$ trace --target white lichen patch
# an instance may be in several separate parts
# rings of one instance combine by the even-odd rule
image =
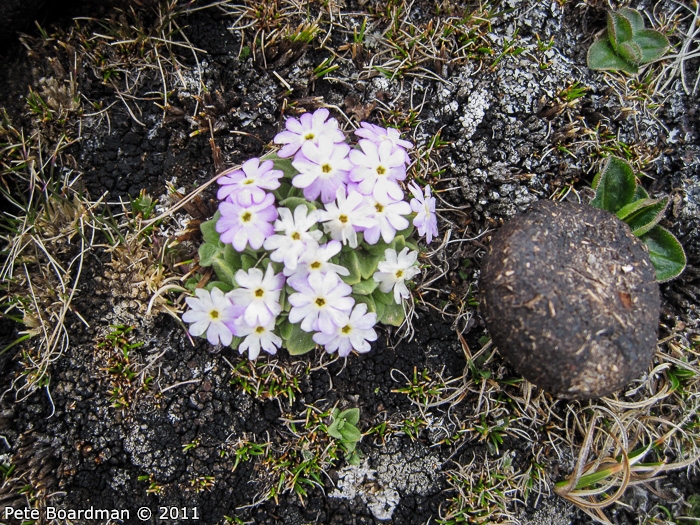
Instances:
[[[352,500],[359,496],[370,510],[375,518],[379,520],[390,520],[396,507],[399,503],[400,499],[398,492],[390,487],[384,486],[379,482],[376,470],[369,468],[367,459],[358,466],[348,465],[339,472],[339,478],[336,489],[328,495],[333,498],[342,498]]]

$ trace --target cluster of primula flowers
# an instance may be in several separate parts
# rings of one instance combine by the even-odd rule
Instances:
[[[226,172],[218,179],[220,206],[214,218],[201,225],[205,243],[199,249],[201,266],[213,266],[217,280],[195,291],[195,297],[186,298],[189,310],[182,316],[193,336],[206,336],[211,344],[230,345],[255,360],[262,350],[273,355],[283,346],[292,354],[302,354],[321,344],[328,353],[346,356],[352,352],[365,353],[377,338],[375,327],[378,322],[399,326],[405,319],[404,301],[411,297],[407,284],[419,271],[417,244],[409,237],[416,230],[429,244],[437,234],[435,200],[428,185],[422,189],[412,181],[407,186],[413,197],[407,201],[400,182],[405,181],[411,143],[401,139],[398,130],[364,123],[354,132],[359,139],[353,149],[326,108],[286,120],[286,128],[273,139],[281,148],[275,155],[247,160],[241,168]]]

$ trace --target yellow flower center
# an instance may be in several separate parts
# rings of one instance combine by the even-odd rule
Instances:
[[[375,204],[375,208],[378,213],[382,213],[384,208],[383,204],[377,203]]]
[[[298,232],[294,232],[291,236],[292,239],[296,241],[300,240],[301,237],[299,233]]]
[[[211,320],[212,319],[218,319],[220,314],[219,313],[217,310],[212,310],[210,313]]]
[[[404,271],[402,270],[397,270],[395,275],[397,279],[401,279],[403,277],[404,273]]]
[[[332,166],[326,163],[322,165],[321,169],[323,173],[330,173],[332,170]]]
[[[255,289],[254,295],[259,298],[264,296],[264,290],[260,288],[256,290]]]
[[[250,222],[252,218],[252,214],[249,212],[247,211],[241,216],[241,220],[244,222]]]
[[[348,334],[350,333],[352,329],[350,325],[345,325],[341,330],[342,333],[347,335]]]
[[[310,132],[303,136],[305,140],[310,140],[314,139],[315,135],[313,132]]]
[[[244,182],[245,185],[249,185],[254,183],[256,181],[253,179],[246,179]]]
[[[325,299],[321,298],[317,298],[316,301],[315,301],[318,307],[323,307],[326,303]]]
[[[386,168],[382,166],[378,166],[376,169],[377,174],[381,176],[386,174]]]
[[[342,214],[341,214],[338,219],[342,224],[346,224],[348,222],[348,218],[346,215]]]
[[[265,332],[265,328],[262,326],[257,326],[255,330],[255,331],[257,334],[261,334]]]
[[[315,270],[319,269],[321,267],[321,263],[317,261],[314,261],[314,262],[310,264],[310,267]]]

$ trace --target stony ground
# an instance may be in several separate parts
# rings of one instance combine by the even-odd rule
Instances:
[[[613,523],[683,523],[699,516],[700,480],[694,465],[698,452],[698,258],[700,254],[700,117],[694,85],[699,61],[668,58],[634,78],[588,70],[585,51],[605,24],[605,3],[507,1],[480,5],[428,1],[194,2],[142,0],[125,9],[119,2],[83,2],[5,47],[0,78],[2,173],[6,219],[2,348],[29,331],[31,336],[2,353],[2,507],[130,509],[133,524],[138,507],[153,509],[152,523],[184,523],[196,513],[202,523],[366,524],[487,523],[590,523],[591,517],[554,491],[554,484],[569,477],[589,435],[587,460],[607,458],[630,471],[630,478],[611,474],[606,496],[629,484],[621,500],[595,516]],[[369,354],[337,360],[315,352],[296,359],[284,354],[252,364],[230,349],[213,349],[200,339],[192,342],[176,317],[185,302],[174,287],[196,272],[197,226],[215,210],[212,187],[202,189],[220,170],[266,152],[287,116],[327,106],[349,133],[361,120],[397,127],[414,143],[412,176],[433,185],[438,195],[441,237],[424,253],[425,274],[417,284],[412,330],[384,330]],[[589,200],[590,182],[607,154],[629,159],[651,196],[671,195],[672,203],[664,223],[684,244],[689,264],[680,278],[662,285],[661,345],[650,371],[618,396],[588,403],[556,400],[516,376],[491,345],[478,309],[479,264],[491,231],[538,199]],[[693,25],[693,5],[673,2],[632,3],[670,37],[676,55]],[[360,408],[361,465],[352,467],[326,431],[332,408]],[[665,461],[669,470],[633,469],[621,456],[652,444],[643,462]],[[161,518],[159,507],[175,508],[174,515]]]

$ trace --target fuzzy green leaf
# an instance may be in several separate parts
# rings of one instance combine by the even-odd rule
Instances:
[[[299,173],[292,165],[293,158],[281,158],[275,153],[269,153],[261,157],[261,160],[273,160],[274,169],[282,171],[286,177],[291,178]]]
[[[305,205],[308,209],[309,212],[314,210],[317,208],[313,203],[302,197],[288,197],[279,203],[279,207],[284,207],[288,208],[292,212],[300,205]]]
[[[629,20],[623,16],[617,13],[609,11],[607,14],[607,30],[609,42],[615,51],[617,51],[620,44],[631,40],[633,36],[632,26]]]
[[[364,250],[356,252],[358,256],[359,268],[362,279],[371,279],[377,270],[378,263],[384,260],[384,251],[379,255],[372,254]]]
[[[632,74],[637,74],[638,68],[622,59],[615,51],[607,40],[603,39],[599,39],[590,46],[587,55],[587,64],[590,69],[596,70],[623,71]]]
[[[682,246],[672,233],[662,227],[657,225],[644,235],[640,237],[647,247],[649,251],[650,258],[656,270],[656,275],[657,281],[662,282],[667,281],[676,277],[682,272],[686,264],[686,257]]]
[[[617,13],[622,16],[628,20],[631,26],[633,34],[636,34],[636,32],[644,29],[644,19],[642,15],[637,10],[626,7],[622,7]]]
[[[363,303],[367,305],[367,313],[377,313],[377,307],[374,299],[372,295],[368,295],[352,294],[351,296],[355,301],[356,304]]]
[[[650,231],[663,218],[669,201],[668,197],[655,201],[651,204],[632,213],[624,219],[628,224],[636,236],[640,237]]]
[[[285,345],[290,355],[301,355],[307,353],[315,348],[316,344],[313,340],[313,334],[310,332],[306,332],[301,329],[300,324],[292,324],[287,321],[287,323],[291,325],[291,328],[288,332],[288,336],[285,341]]]
[[[218,279],[232,286],[235,286],[235,273],[239,268],[231,264],[226,259],[226,249],[214,257],[211,262]]]
[[[240,255],[240,268],[246,271],[255,266],[257,262],[257,258],[244,253]]]
[[[621,58],[625,61],[635,66],[641,65],[642,59],[642,49],[639,44],[634,41],[620,43],[618,49],[618,53]]]
[[[595,207],[614,213],[618,211],[626,205],[631,203],[636,189],[636,178],[632,169],[628,163],[615,157],[609,157],[605,164],[598,180],[597,179],[596,194],[590,204]]]
[[[641,53],[640,63],[647,63],[659,59],[668,51],[670,44],[667,38],[661,33],[657,31],[648,29],[635,33],[634,38],[634,42],[639,46]]]
[[[382,292],[378,287],[372,294],[373,297],[376,303],[386,304],[395,304],[393,293],[393,290],[386,293]]]
[[[347,251],[343,250],[340,254],[339,259],[339,264],[349,270],[349,275],[340,277],[347,284],[353,286],[361,282],[361,270],[360,261],[357,252],[351,250]]]
[[[354,444],[361,440],[362,436],[361,432],[352,424],[347,424],[343,426],[340,432],[342,436],[343,441]]]
[[[368,278],[363,280],[356,284],[352,286],[352,293],[362,295],[370,295],[377,287],[379,283],[372,278]]]
[[[635,192],[633,198],[633,202],[637,200],[643,199],[647,199],[649,198],[649,194],[648,193],[642,186],[638,185],[635,190]]]
[[[328,435],[336,439],[342,440],[343,436],[340,431],[339,428],[341,421],[336,419],[328,426],[327,431],[326,431]]]
[[[220,217],[220,213],[217,211],[213,218],[200,224],[200,229],[202,233],[204,241],[211,244],[218,245],[220,242],[220,236],[216,229],[216,224]]]
[[[655,200],[657,199],[646,198],[642,199],[634,199],[631,203],[624,206],[616,212],[617,217],[621,220],[625,220],[629,216],[644,208],[649,206],[659,201]]]
[[[220,253],[224,250],[217,244],[206,242],[199,246],[198,252],[200,261],[199,262],[200,266],[207,267],[212,265],[213,259]]]
[[[211,281],[206,284],[205,289],[209,290],[210,291],[214,288],[219,288],[222,292],[226,293],[232,290],[233,288],[232,286],[228,284],[221,281]]]
[[[386,304],[380,318],[378,315],[378,322],[388,325],[397,327],[401,326],[405,319],[405,313],[401,304]]]
[[[351,408],[343,411],[339,413],[336,417],[336,419],[342,419],[351,425],[357,425],[359,421],[360,416],[360,412],[359,408]]]

